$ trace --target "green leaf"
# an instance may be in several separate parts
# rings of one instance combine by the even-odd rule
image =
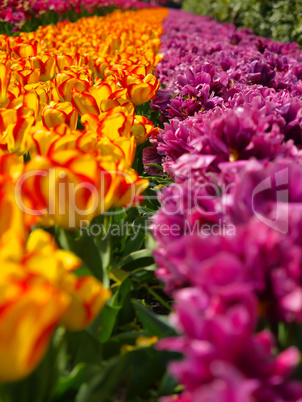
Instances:
[[[100,316],[99,325],[99,330],[100,334],[99,334],[98,338],[100,342],[106,342],[110,337],[114,329],[118,314],[121,308],[121,306],[111,305],[113,306],[107,305],[106,305],[102,311]]]
[[[176,335],[174,328],[170,325],[168,321],[167,316],[158,315],[154,313],[137,300],[133,300],[132,303],[136,311],[137,316],[143,327],[149,334],[153,336],[155,335],[161,338],[169,336]]]
[[[115,400],[120,401],[124,400],[133,401],[137,396],[146,397],[142,400],[148,400],[146,394],[151,387],[156,387],[157,382],[161,380],[165,372],[167,364],[172,358],[176,358],[174,353],[156,351],[153,347],[147,347],[143,348],[138,348],[134,350],[113,358],[106,364],[100,373],[94,376],[88,385],[82,386],[76,398],[76,402],[107,402]]]
[[[173,378],[167,371],[164,375],[159,388],[159,392],[160,396],[164,396],[174,394],[175,392],[175,388],[176,388],[178,384],[175,378]]]
[[[163,171],[163,167],[161,165],[153,163],[146,163],[145,166],[155,167],[156,168],[160,170],[161,171]]]
[[[100,366],[102,362],[102,346],[97,337],[95,333],[89,329],[84,330],[76,332],[67,331],[66,338],[67,352],[71,361],[73,367],[80,363],[94,364]]]
[[[60,377],[56,388],[55,397],[59,398],[69,391],[74,390],[78,390],[83,383],[87,383],[91,378],[94,375],[100,370],[100,366],[90,365],[92,364],[78,363],[74,368],[68,375],[64,377]]]
[[[98,338],[100,342],[105,342],[109,339],[112,334],[116,324],[119,313],[127,296],[131,289],[131,281],[127,279],[124,280],[115,293],[107,303],[97,320],[98,332]]]
[[[128,237],[124,251],[124,254],[128,255],[134,252],[135,251],[139,250],[142,246],[144,242],[146,236],[145,231],[141,231],[137,229],[136,228],[134,229],[139,231],[135,232],[133,230],[133,234]]]
[[[122,259],[119,264],[120,267],[124,267],[131,265],[130,269],[133,269],[137,267],[137,262],[143,263],[147,265],[153,262],[153,256],[151,251],[146,249],[145,249],[133,252]]]
[[[93,275],[98,279],[103,282],[104,286],[108,288],[109,286],[109,278],[107,272],[103,269],[103,265],[99,253],[92,237],[87,234],[86,231],[78,232],[71,232],[61,229],[63,228],[56,227],[56,238],[58,242],[63,249],[69,250],[75,253],[83,260],[85,264],[90,270]]]

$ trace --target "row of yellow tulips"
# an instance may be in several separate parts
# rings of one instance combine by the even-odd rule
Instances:
[[[63,22],[55,26],[42,27],[32,33],[21,33],[18,38],[0,36],[0,287],[0,382],[14,381],[28,375],[37,365],[45,353],[55,327],[60,324],[71,330],[80,330],[89,325],[110,297],[110,292],[94,277],[78,277],[73,271],[81,266],[81,260],[71,252],[59,249],[51,235],[39,227],[57,225],[67,229],[77,229],[83,220],[86,224],[96,216],[113,207],[135,204],[140,201],[140,195],[148,184],[147,180],[141,179],[132,167],[136,144],[143,143],[154,128],[146,117],[135,114],[135,106],[145,103],[155,95],[159,85],[152,72],[160,57],[157,53],[160,45],[161,25],[167,11],[163,9],[123,13],[117,12],[103,18],[95,17],[83,19],[75,23]]]

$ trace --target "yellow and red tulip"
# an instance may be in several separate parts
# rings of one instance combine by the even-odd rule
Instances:
[[[26,69],[12,72],[12,77],[15,81],[20,82],[21,86],[38,83],[40,80],[40,70],[38,69],[32,69],[28,68]]]
[[[20,33],[19,37],[0,36],[0,264],[0,382],[19,380],[29,374],[42,360],[56,326],[62,325],[71,330],[80,330],[89,325],[102,308],[111,295],[95,277],[77,277],[74,272],[82,263],[77,256],[65,250],[60,250],[49,233],[37,228],[28,236],[34,225],[50,226],[55,224],[67,229],[75,229],[85,225],[98,215],[113,207],[137,205],[142,199],[141,193],[149,184],[132,169],[136,144],[141,144],[153,129],[152,123],[142,116],[135,116],[135,105],[140,105],[153,97],[159,85],[152,73],[161,56],[156,54],[160,46],[161,22],[167,10],[142,11],[135,13],[115,12],[104,18],[85,18],[73,24],[66,22],[39,28],[36,32]],[[84,131],[76,130],[77,112],[81,115]],[[30,160],[24,164],[23,155],[29,150]]]
[[[149,74],[142,79],[140,77],[131,75],[127,76],[125,85],[128,91],[128,96],[131,101],[137,106],[138,106],[146,102],[155,97],[157,91],[159,87],[159,82],[155,76],[151,74]]]
[[[45,156],[35,155],[25,166],[24,172],[26,180],[22,184],[22,193],[25,200],[30,200],[30,205],[26,205],[33,211],[32,213],[40,216],[40,224],[47,226],[51,226],[57,224],[64,228],[73,229],[80,227],[83,221],[91,221],[94,217],[100,213],[99,197],[100,187],[100,169],[97,162],[92,156],[76,149],[52,151]]]
[[[52,128],[48,128],[44,126],[39,127],[35,127],[30,134],[28,138],[28,146],[31,157],[37,155],[46,156],[50,152],[55,150],[72,149],[76,147],[76,143],[78,138],[84,133],[80,132],[82,131],[72,130],[65,124],[60,124]]]
[[[52,102],[42,110],[41,114],[43,125],[48,128],[52,128],[58,125],[63,123],[69,126],[70,129],[73,130],[76,128],[77,124],[78,113],[77,112],[70,102],[64,102],[60,103]]]
[[[5,64],[1,63],[0,64],[0,107],[6,101],[8,94],[7,95],[7,90],[9,83],[10,77],[10,73],[8,68]]]
[[[92,277],[83,277],[79,278],[71,272],[81,265],[81,260],[70,252],[59,250],[50,234],[38,228],[30,235],[22,256],[17,257],[13,260],[1,258],[0,291],[0,351],[1,355],[0,368],[0,382],[6,382],[19,380],[27,375],[38,365],[46,351],[51,337],[57,325],[61,324],[72,330],[81,330],[90,324],[103,307],[110,296],[110,291],[106,290],[98,280]]]
[[[138,115],[136,115],[134,120],[134,124],[131,130],[131,134],[135,137],[137,146],[138,145],[143,144],[151,134],[154,129],[154,125],[153,124],[149,119],[144,116]]]
[[[33,109],[22,107],[18,109],[9,109],[0,111],[0,150],[6,153],[16,153],[17,155],[21,155],[25,154],[28,150],[27,143],[27,138],[29,134],[31,126],[33,125],[35,119],[33,115]]]
[[[54,77],[56,73],[56,61],[54,57],[47,54],[43,54],[45,55],[38,55],[34,57],[31,57],[31,64],[33,69],[39,69],[40,71],[40,79],[41,81],[45,81],[52,80]]]
[[[1,264],[0,287],[0,352],[1,356],[0,365],[0,382],[6,382],[19,380],[28,375],[38,364],[46,352],[52,334],[56,326],[61,319],[69,304],[69,297],[55,288],[41,277],[24,272],[18,264],[14,264],[10,262],[2,261]]]

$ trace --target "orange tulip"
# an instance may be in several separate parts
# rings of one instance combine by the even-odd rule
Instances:
[[[71,66],[73,63],[73,58],[71,55],[65,54],[61,54],[63,55],[55,55],[56,64],[59,71],[65,70],[67,68],[71,67]]]
[[[22,58],[23,57],[27,58],[29,57],[36,56],[39,52],[40,54],[40,46],[39,41],[35,40],[31,43],[22,42],[22,36],[20,35],[19,39],[18,37],[20,44],[15,45],[14,47],[12,43],[11,49],[13,50],[13,54],[18,57]]]
[[[89,276],[78,278],[74,275],[69,275],[64,278],[61,285],[65,292],[68,293],[71,298],[70,306],[62,318],[61,323],[63,325],[70,330],[75,331],[81,330],[90,325],[97,315],[102,309],[110,298],[111,292],[103,288],[100,283],[96,278]]]
[[[116,197],[114,199],[113,206],[116,207],[121,207],[119,206],[128,207],[138,205],[142,202],[143,198],[141,194],[149,185],[149,180],[139,178],[138,174],[132,169],[126,169],[121,176],[121,181],[117,189]]]
[[[22,173],[23,167],[23,162],[15,154],[8,154],[0,156],[0,212],[1,216],[0,223],[0,244],[4,241],[8,240],[12,245],[18,242],[21,244],[27,234],[28,228],[25,221],[25,217],[20,209],[16,205],[15,183]],[[18,246],[5,251],[18,255]],[[9,236],[9,232],[13,232],[13,236]]]
[[[72,90],[74,89],[81,93],[88,90],[90,85],[89,82],[71,77],[64,81],[56,87],[59,99],[63,102],[71,102],[72,96]]]

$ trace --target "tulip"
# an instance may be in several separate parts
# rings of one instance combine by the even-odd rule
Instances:
[[[28,375],[38,364],[46,352],[50,339],[55,328],[66,310],[69,303],[69,299],[67,295],[57,290],[46,281],[41,278],[27,274],[11,263],[1,262],[2,272],[0,283],[0,288],[1,292],[0,301],[0,352],[1,356],[0,365],[0,382],[6,382],[19,380]]]
[[[26,180],[20,184],[22,193],[25,199],[30,198],[31,202],[30,207],[36,215],[41,216],[40,220],[41,224],[48,226],[58,224],[64,228],[73,229],[80,226],[82,220],[91,221],[94,216],[99,214],[100,171],[97,162],[88,154],[84,155],[81,151],[74,149],[64,150],[52,151],[46,156],[41,156],[37,155],[28,162],[25,167],[25,173]],[[34,195],[34,188],[39,188],[39,192]]]
[[[59,71],[65,70],[67,68],[71,67],[71,66],[73,63],[73,59],[71,55],[65,54],[61,54],[63,55],[55,55],[56,64]]]
[[[108,77],[112,75],[120,76],[120,73],[126,72],[134,76],[141,77],[142,79],[148,75],[148,74],[152,74],[154,67],[151,63],[147,61],[143,64],[140,59],[140,64],[133,64],[127,65],[126,63],[124,64],[118,64],[108,67],[108,68],[105,72],[105,76]]]
[[[14,109],[8,109],[0,112],[0,133],[2,133],[2,137],[0,140],[0,148],[3,152],[14,153],[18,155],[23,155],[28,151],[27,144],[27,137],[29,133],[30,129],[33,124],[35,119],[33,115],[33,110],[23,107],[16,110]]]
[[[103,287],[101,283],[96,278],[88,276],[78,277],[72,273],[75,270],[82,265],[82,261],[75,255],[71,252],[59,249],[50,234],[40,229],[36,229],[30,236],[26,245],[25,264],[25,270],[34,275],[38,275],[46,280],[68,297],[68,303],[61,319],[60,323],[69,329],[74,331],[81,330],[90,325],[93,320],[98,314],[110,297],[111,292]]]
[[[66,102],[58,103],[52,102],[43,109],[41,113],[43,125],[48,128],[52,128],[58,125],[63,123],[69,126],[72,131],[76,128],[77,124],[78,113],[77,112],[70,102]]]
[[[87,91],[89,87],[89,82],[82,80],[77,79],[73,77],[63,81],[57,88],[57,92],[60,100],[63,102],[71,102],[72,98],[72,90],[74,89],[81,93],[82,92]]]
[[[105,112],[100,114],[99,119],[100,123],[100,127],[99,132],[103,136],[107,136],[108,138],[112,138],[115,136],[125,137],[129,137],[131,129],[133,124],[134,118],[134,109],[132,104],[128,102],[121,106],[112,107],[112,108]]]
[[[64,315],[60,323],[70,330],[75,331],[81,330],[89,326],[94,319],[102,309],[111,296],[111,292],[101,286],[100,282],[96,278],[89,276],[78,278],[74,275],[67,275],[62,284],[62,288],[71,296],[71,302],[67,311]]]
[[[53,258],[52,267],[58,266],[57,270],[58,272],[61,270],[71,272],[79,268],[82,264],[81,259],[71,252],[65,250],[59,249],[54,239],[51,234],[41,229],[37,229],[32,232],[28,238],[26,245],[25,251],[28,258],[33,258],[37,255],[42,258],[42,257]],[[50,280],[53,278],[51,272],[54,269],[47,269],[43,266],[37,266],[38,271],[34,270],[41,275]],[[29,263],[31,267],[31,272],[33,269],[32,259]]]
[[[7,90],[9,83],[10,73],[9,75],[9,70],[4,63],[0,63],[0,106],[6,101],[7,97]]]
[[[40,71],[40,80],[42,81],[46,81],[51,80],[54,78],[56,71],[56,66],[55,59],[54,57],[47,54],[42,55],[34,57],[31,57],[31,64],[33,69],[39,69]]]
[[[126,167],[129,168],[132,166],[135,154],[135,138],[119,137],[112,139],[105,137],[100,137],[96,133],[92,131],[88,131],[79,136],[76,142],[77,147],[78,147],[86,153],[91,153],[98,161],[102,161],[103,157],[107,157],[110,156],[111,160],[115,163],[118,170],[123,169]]]
[[[32,130],[27,141],[29,150],[31,157],[35,155],[41,155],[45,156],[50,152],[56,150],[63,150],[72,149],[76,147],[77,141],[79,137],[84,133],[80,132],[82,131],[72,130],[65,124],[59,124],[54,127],[49,129],[44,126],[35,126]]]
[[[155,96],[157,91],[159,87],[159,82],[156,77],[149,73],[145,78],[141,80],[142,79],[132,76],[127,76],[126,87],[127,87],[129,99],[137,106],[147,102]]]
[[[24,108],[31,109],[33,112],[34,117],[36,118],[38,117],[39,109],[39,98],[36,92],[34,91],[26,91],[25,93],[21,95],[14,99],[8,104],[7,109],[18,109],[22,107]]]
[[[102,57],[95,60],[94,64],[94,68],[99,78],[104,79],[105,77],[104,73],[105,71],[109,66],[112,60]]]
[[[135,154],[135,140],[132,136],[132,138],[121,137],[111,140],[105,137],[100,137],[98,144],[98,148],[103,155],[111,155],[118,164],[119,169],[123,169],[124,167],[129,168],[132,166],[134,160]]]
[[[111,107],[120,105],[122,102],[122,100],[127,98],[127,89],[120,88],[113,79],[107,79],[107,80],[90,87],[87,92],[84,91],[80,92],[73,88],[73,94],[72,103],[77,109],[80,115],[82,116],[85,114],[91,113],[97,115],[108,110]]]
[[[135,137],[137,146],[143,143],[144,143],[154,130],[154,127],[151,121],[145,117],[144,116],[136,115],[134,120],[134,124],[131,130],[131,134]]]
[[[37,41],[33,41],[33,43],[21,43],[12,48],[13,52],[13,54],[15,54],[17,58],[20,57],[20,58],[24,57],[26,58],[35,56],[40,53],[40,43],[36,40]],[[22,37],[18,38],[22,40]]]
[[[22,89],[21,88],[21,84],[18,82],[11,82],[8,87],[7,90],[7,96],[6,100],[1,106],[2,109],[4,109],[8,108],[8,106],[14,99],[18,98],[21,94]]]
[[[25,86],[24,89],[26,91],[34,91],[38,97],[39,109],[38,116],[41,112],[43,108],[51,102],[52,96],[52,92],[54,88],[54,86],[53,82],[49,81],[48,82],[42,83],[30,84]]]
[[[31,232],[22,256],[14,256],[14,259],[2,259],[5,254],[1,251],[0,302],[0,351],[1,355],[0,368],[0,382],[7,382],[20,380],[34,370],[45,354],[52,335],[57,325],[62,324],[71,330],[81,330],[88,326],[104,306],[111,294],[109,290],[104,289],[101,283],[93,277],[78,277],[71,272],[81,266],[81,260],[72,253],[67,251],[58,249],[51,235],[40,229]]]
[[[15,154],[7,154],[0,156],[0,209],[1,213],[0,228],[0,244],[4,241],[8,241],[8,246],[5,250],[7,255],[18,255],[19,246],[15,246],[17,240],[20,244],[24,240],[28,230],[25,221],[25,217],[22,212],[18,207],[16,203],[16,198],[19,194],[15,194],[15,183],[21,174],[23,169],[23,162]]]
[[[6,63],[7,67],[8,67],[13,71],[21,71],[32,68],[30,63],[29,60],[30,59],[24,58],[22,59],[14,59],[9,62]]]
[[[24,87],[25,85],[37,83],[40,81],[40,70],[38,69],[31,69],[29,68],[24,70],[18,71],[13,71],[12,76],[12,78],[18,82]]]
[[[81,119],[82,124],[85,126],[86,131],[90,130],[97,131],[98,135],[101,136],[110,138],[123,137],[130,137],[130,134],[134,119],[134,108],[132,103],[128,102],[123,102],[122,106],[115,106],[102,113],[97,117],[92,114],[88,114],[84,115]],[[113,105],[117,103],[116,101],[113,101]]]
[[[72,103],[80,115],[81,117],[82,115],[90,113],[95,115],[98,116],[100,112],[99,108],[94,97],[88,92],[82,91],[84,92],[80,92],[73,88],[72,93]]]
[[[127,169],[120,174],[121,180],[117,190],[116,196],[113,203],[113,207],[128,207],[132,206],[139,205],[143,199],[141,193],[149,186],[149,181],[145,179],[140,179],[137,173],[132,169]]]

